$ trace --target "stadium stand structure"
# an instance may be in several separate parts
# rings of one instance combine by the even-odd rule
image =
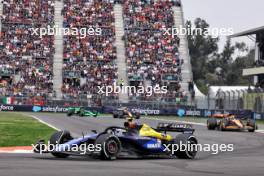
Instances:
[[[0,2],[0,15],[4,14],[3,13],[3,4],[4,3]],[[0,33],[2,30],[2,19],[0,17]]]
[[[183,60],[182,71],[182,81],[181,86],[183,90],[188,90],[188,82],[191,80],[193,80],[192,69],[189,51],[188,44],[187,36],[185,35],[181,35],[179,36],[180,40],[179,52],[180,58],[184,59]],[[180,27],[184,27],[185,25],[184,15],[182,6],[174,6],[173,9],[174,13],[174,17],[175,27],[179,29]]]
[[[53,0],[45,1],[20,2],[5,0],[3,10],[1,44],[1,71],[9,70],[9,77],[4,78],[8,83],[7,87],[1,89],[1,96],[13,96],[38,95],[53,98],[56,91],[56,99],[91,99],[96,102],[102,99],[116,100],[121,102],[125,102],[137,100],[144,101],[177,102],[177,98],[186,103],[189,95],[188,90],[188,83],[192,78],[190,59],[186,36],[176,36],[164,35],[163,27],[170,28],[184,26],[184,21],[182,7],[179,1],[162,0],[152,1],[125,0],[118,4],[108,0],[98,1],[73,1],[69,0],[57,1]],[[112,94],[108,97],[97,94],[98,90],[97,86],[108,86],[118,82],[122,79],[125,85],[145,86],[167,85],[169,90],[166,95],[155,94],[150,97],[143,95]],[[36,36],[30,37],[28,29],[32,27],[45,27],[49,25],[61,28],[102,28],[102,35],[96,35],[84,37],[68,35],[44,36],[40,38]],[[26,45],[23,40],[28,40]]]
[[[118,80],[123,80],[124,85],[128,85],[127,73],[127,69],[125,54],[125,45],[123,40],[122,39],[124,35],[124,31],[123,14],[123,9],[121,4],[115,4],[114,8],[115,18],[115,25],[116,39],[117,57],[118,76]],[[127,103],[129,100],[128,94],[119,94],[119,99],[122,103],[123,102]]]
[[[257,87],[264,88],[264,26],[262,26],[257,28],[256,28],[241,32],[230,36],[232,38],[237,37],[241,37],[246,36],[253,40],[255,43],[255,60],[254,67],[252,68],[245,68],[243,71],[243,76],[253,76],[254,78],[254,83],[256,86]]]
[[[62,85],[62,77],[63,59],[63,35],[55,35],[55,43],[54,41],[55,48],[55,52],[53,66],[54,79],[53,80],[53,89],[56,94],[55,97],[57,99],[62,99],[62,93],[61,89]],[[62,29],[63,27],[63,17],[61,12],[63,8],[63,2],[61,1],[55,1],[55,15],[54,19],[55,25],[58,29]]]

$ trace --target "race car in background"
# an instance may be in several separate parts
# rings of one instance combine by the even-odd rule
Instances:
[[[136,119],[140,119],[140,113],[137,112],[133,113],[129,111],[127,107],[123,107],[119,108],[113,111],[113,118],[118,118],[125,119],[129,117],[132,118],[132,117]]]
[[[255,120],[247,118],[240,118],[235,115],[231,114],[213,114],[207,121],[207,126],[208,130],[215,130],[215,129],[223,131],[244,131],[253,132],[257,129],[257,125],[255,121]]]
[[[125,122],[124,127],[112,126],[106,128],[103,132],[99,133],[93,130],[93,133],[89,135],[84,135],[78,138],[74,139],[68,131],[60,131],[53,134],[50,139],[50,144],[58,144],[54,151],[41,152],[46,153],[50,153],[54,156],[60,158],[65,158],[71,155],[78,155],[83,154],[95,158],[99,158],[105,160],[114,160],[118,158],[130,157],[132,156],[137,158],[152,157],[165,157],[187,159],[194,159],[197,153],[196,148],[185,147],[184,149],[179,150],[179,148],[172,153],[171,151],[174,150],[173,144],[179,145],[184,144],[197,144],[198,142],[196,138],[193,134],[194,130],[191,125],[187,124],[163,123],[158,124],[157,129],[154,129],[146,124],[140,125],[136,125],[135,128],[130,126],[130,122]],[[100,150],[92,151],[87,151],[85,154],[80,151],[72,151],[74,146],[79,146],[81,145],[90,146],[91,145],[96,146],[101,145]],[[40,140],[35,146],[34,153],[41,153],[40,150],[45,142],[46,141]],[[166,133],[167,131],[174,132],[182,132],[179,134],[174,137]],[[166,150],[167,148],[172,150]]]
[[[69,116],[77,115],[81,117],[86,116],[93,117],[97,117],[99,113],[98,112],[94,112],[86,110],[85,109],[84,107],[69,107],[67,113],[68,117]]]

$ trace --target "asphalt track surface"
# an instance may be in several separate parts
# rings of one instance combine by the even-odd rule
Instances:
[[[168,176],[187,175],[204,176],[211,175],[246,176],[251,175],[260,176],[264,176],[264,134],[259,133],[237,132],[231,132],[209,131],[203,126],[195,125],[194,127],[196,130],[195,134],[201,144],[206,144],[234,144],[234,152],[223,152],[215,155],[208,152],[199,152],[196,159],[192,160],[170,159],[165,158],[155,159],[132,159],[127,158],[114,161],[104,161],[92,159],[85,157],[72,157],[65,159],[57,159],[48,154],[44,155],[32,154],[0,154],[0,176],[24,176],[39,175],[43,176],[52,175],[75,176],[125,176],[130,176],[134,175],[141,176]],[[83,133],[88,133],[92,130],[102,131],[105,127],[122,125],[125,120],[115,119],[108,117],[90,118],[68,117],[62,114],[33,114],[42,120],[60,129],[66,129],[72,132],[73,136],[78,136]],[[153,126],[157,126],[158,120],[141,119],[141,123],[147,123]]]

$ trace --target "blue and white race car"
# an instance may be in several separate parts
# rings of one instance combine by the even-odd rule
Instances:
[[[93,130],[93,134],[79,137],[81,138],[74,139],[68,131],[60,131],[53,134],[50,139],[49,143],[55,145],[52,151],[47,151],[47,148],[43,148],[44,140],[40,140],[35,146],[34,152],[39,153],[45,151],[45,153],[51,153],[54,157],[65,158],[71,155],[77,155],[84,154],[89,156],[106,160],[114,160],[118,158],[131,156],[136,157],[159,157],[163,156],[187,159],[194,159],[196,155],[197,151],[195,148],[187,147],[180,151],[179,145],[194,145],[199,143],[194,135],[193,136],[194,130],[191,125],[187,124],[163,123],[159,123],[155,130],[146,124],[139,125],[131,121],[124,123],[124,127],[113,126],[106,128],[103,132],[99,133]],[[182,132],[174,137],[166,132]]]

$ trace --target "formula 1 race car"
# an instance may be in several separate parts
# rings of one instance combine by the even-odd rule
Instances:
[[[238,118],[237,116],[230,114],[215,114],[207,120],[207,126],[208,130],[213,130],[217,129],[223,131],[242,131],[246,130],[249,132],[254,132],[257,128],[257,126],[255,120],[246,118]]]
[[[145,124],[136,126],[138,128],[129,128],[127,124],[129,122],[125,122],[125,127],[112,126],[105,129],[104,132],[98,133],[95,131],[91,134],[74,139],[68,131],[60,131],[53,134],[50,139],[50,144],[57,145],[53,151],[44,151],[43,144],[46,143],[42,140],[37,143],[34,148],[34,153],[50,153],[54,156],[60,158],[65,158],[71,155],[77,155],[84,154],[82,150],[76,151],[76,145],[79,146],[84,145],[98,150],[89,150],[85,149],[85,155],[95,158],[99,158],[105,160],[114,160],[118,158],[131,157],[141,158],[148,157],[166,157],[186,159],[194,159],[196,155],[197,151],[195,148],[186,147],[181,149],[174,147],[175,145],[179,146],[183,144],[185,145],[192,144],[196,145],[198,142],[195,136],[193,135],[194,129],[188,124],[160,123],[156,130]],[[180,132],[183,134],[179,134],[174,137],[166,133],[167,131],[174,132]]]
[[[96,117],[98,116],[98,112],[94,112],[86,110],[85,109],[84,107],[72,107],[68,108],[67,114],[68,116],[77,115],[81,117],[86,116]]]
[[[133,113],[128,110],[128,108],[124,107],[120,107],[122,108],[119,108],[113,111],[113,118],[120,118],[125,119],[129,117],[132,117],[136,119],[140,119],[140,113],[136,112],[137,113]]]

